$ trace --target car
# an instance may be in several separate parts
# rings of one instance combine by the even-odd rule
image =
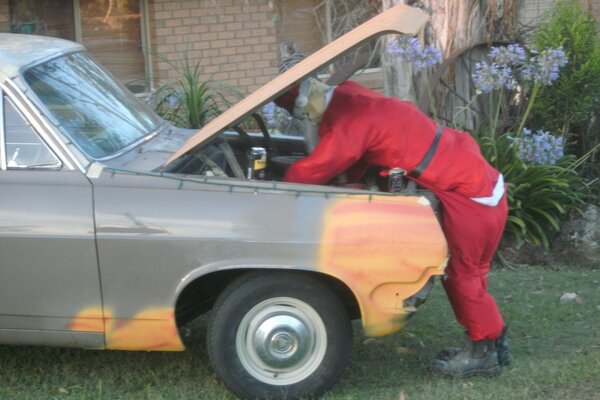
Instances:
[[[422,11],[399,5],[383,13],[314,54],[226,111],[199,131],[177,128],[166,122],[120,84],[78,44],[54,38],[15,34],[0,34],[0,187],[3,197],[0,208],[0,344],[58,346],[92,349],[155,351],[183,351],[186,343],[181,333],[194,318],[209,312],[207,343],[210,362],[221,381],[238,397],[269,399],[317,396],[332,387],[348,363],[353,335],[351,321],[360,318],[365,336],[383,336],[399,331],[426,297],[435,276],[443,275],[449,254],[432,197],[424,190],[411,188],[389,193],[384,183],[377,186],[306,185],[281,182],[286,166],[308,153],[304,137],[269,133],[256,111],[318,69],[377,34],[393,32],[415,35],[427,20]],[[255,125],[244,122],[253,115]]]

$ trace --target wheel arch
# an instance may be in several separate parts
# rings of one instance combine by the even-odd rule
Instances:
[[[345,308],[351,320],[361,318],[360,304],[352,289],[342,281],[335,277],[320,272],[302,269],[276,268],[256,268],[241,268],[223,269],[200,275],[186,281],[183,286],[179,288],[175,304],[175,317],[178,328],[211,310],[213,305],[220,294],[229,284],[243,275],[250,274],[266,274],[282,272],[300,274],[313,277],[324,283],[340,301]]]

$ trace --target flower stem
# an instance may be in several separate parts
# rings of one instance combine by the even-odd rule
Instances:
[[[504,87],[501,87],[500,90],[497,101],[496,110],[494,117],[492,121],[490,132],[490,137],[491,137],[495,136],[497,127],[497,123],[499,118],[500,111],[503,97]],[[493,96],[490,95],[490,112],[492,111],[493,105]]]
[[[435,105],[433,96],[433,92],[430,83],[429,75],[426,71],[424,74],[425,75],[426,85],[428,92],[429,101],[430,105],[430,109],[432,113],[433,119],[435,121],[437,121],[438,117],[437,112]]]
[[[522,130],[523,129],[530,112],[538,92],[541,85],[539,81],[537,82],[536,82],[534,86],[525,112],[522,118],[519,126],[517,130],[517,134],[519,134]]]

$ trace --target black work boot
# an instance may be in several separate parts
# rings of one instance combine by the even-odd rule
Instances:
[[[501,336],[494,341],[499,365],[504,366],[509,366],[512,360],[509,343],[507,336],[507,326],[502,331]],[[436,355],[435,359],[447,361],[456,355],[461,349],[457,347],[449,347],[442,350]]]
[[[500,367],[495,346],[495,341],[491,340],[475,341],[468,340],[466,346],[451,357],[445,360],[439,359],[435,359],[430,365],[430,369],[434,372],[445,376],[458,377],[483,376],[491,377],[500,373]]]

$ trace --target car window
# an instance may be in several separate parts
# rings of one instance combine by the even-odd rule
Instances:
[[[8,97],[3,96],[4,130],[5,156],[7,169],[41,168],[56,169],[61,168],[61,163],[58,159],[38,136],[34,129],[14,104]]]
[[[159,129],[164,122],[145,105],[136,99],[134,95],[118,83],[85,53],[74,53],[34,66],[23,73],[25,80],[49,112],[61,131],[73,141],[85,153],[93,159],[104,159],[117,154]]]

